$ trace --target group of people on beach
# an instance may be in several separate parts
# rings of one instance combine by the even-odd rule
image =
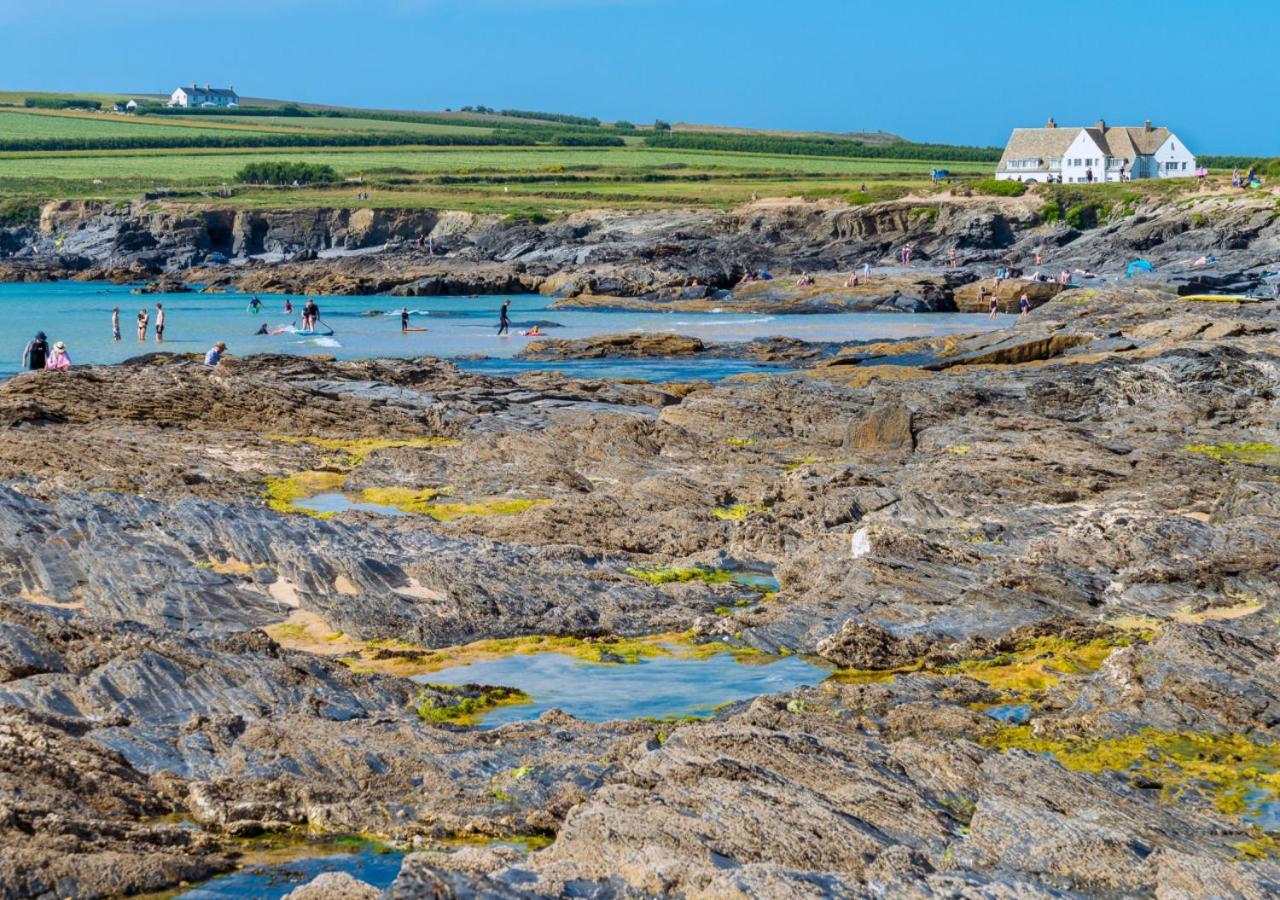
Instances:
[[[165,311],[161,303],[155,303],[155,321],[154,328],[155,338],[158,343],[163,343],[166,324]],[[137,338],[139,342],[145,342],[151,319],[149,313],[145,307],[137,313]],[[120,307],[114,307],[112,313],[112,326],[113,338],[117,343],[121,340],[120,317]]]

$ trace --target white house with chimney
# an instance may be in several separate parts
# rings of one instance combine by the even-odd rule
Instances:
[[[1044,128],[1015,128],[996,169],[996,179],[1029,182],[1083,183],[1194,176],[1197,166],[1196,156],[1166,127],[1154,127],[1149,120],[1141,127],[1109,126],[1101,119],[1092,127],[1058,127],[1052,117]]]
[[[239,98],[232,85],[225,88],[212,88],[207,82],[201,89],[195,81],[188,86],[182,86],[174,90],[167,105],[171,107],[204,107],[208,108],[227,107],[237,107],[239,103]]]

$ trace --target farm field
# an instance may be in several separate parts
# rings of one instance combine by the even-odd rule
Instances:
[[[83,113],[4,110],[0,109],[0,139],[21,139],[186,136],[212,126],[185,122],[174,123],[162,120],[119,116],[108,113]],[[254,131],[242,122],[235,122],[230,130],[219,123],[210,123],[221,134],[245,134]]]
[[[468,125],[452,125],[429,123],[390,121],[349,117],[333,118],[323,117],[257,116],[250,119],[233,115],[199,115],[195,116],[165,116],[164,121],[196,125],[207,123],[252,130],[293,131],[319,133],[331,132],[350,133],[441,134],[490,134],[495,130],[491,127]]]
[[[649,147],[643,141],[651,129],[617,133],[608,125],[593,133],[625,139],[624,147],[553,146],[558,138],[592,136],[593,129],[534,119],[513,119],[457,113],[418,114],[432,121],[391,121],[348,109],[341,116],[253,115],[213,112],[173,115],[116,115],[112,113],[22,108],[26,96],[67,99],[69,95],[0,92],[0,138],[12,140],[126,139],[210,136],[210,141],[243,135],[304,135],[348,139],[352,135],[423,137],[454,135],[491,137],[505,121],[519,135],[535,134],[538,146],[398,146],[213,147],[28,150],[0,151],[0,202],[33,203],[53,199],[136,200],[144,196],[188,203],[269,207],[348,206],[451,208],[516,215],[556,215],[591,207],[733,206],[759,197],[794,196],[864,199],[897,196],[929,187],[929,170],[940,164],[959,177],[985,175],[989,163],[855,158],[787,152],[798,148],[717,150]],[[344,182],[303,188],[237,185],[236,174],[247,164],[274,161],[329,165]],[[131,95],[83,94],[75,96],[109,103]]]
[[[573,168],[595,166],[640,172],[670,166],[683,166],[696,171],[731,170],[780,173],[841,175],[851,177],[897,174],[927,175],[932,164],[918,161],[873,160],[638,148],[504,148],[500,147],[380,148],[342,149],[198,149],[20,153],[0,153],[0,178],[68,179],[115,178],[170,179],[229,179],[248,162],[281,159],[327,164],[347,175],[392,168],[411,173],[451,173],[548,171],[556,167]],[[988,167],[980,163],[959,163],[948,166],[954,173],[984,173]]]

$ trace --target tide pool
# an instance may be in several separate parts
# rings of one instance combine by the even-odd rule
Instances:
[[[586,662],[553,651],[528,655],[515,655],[447,669],[413,678],[418,682],[454,685],[476,684],[515,687],[531,696],[530,704],[496,707],[482,718],[482,728],[535,719],[549,709],[559,709],[584,720],[596,722],[625,719],[707,716],[720,704],[819,683],[828,675],[827,670],[796,656],[774,657],[720,653],[702,658],[677,656],[645,658],[633,663],[609,664]]]
[[[399,852],[384,852],[366,847],[354,846],[348,849],[317,846],[315,856],[302,855],[279,862],[249,864],[239,871],[214,879],[175,895],[186,900],[223,900],[230,897],[257,900],[277,900],[324,872],[342,872],[377,888],[387,889],[399,874],[405,853]],[[306,849],[297,852],[305,854]]]
[[[552,298],[534,295],[410,298],[382,296],[316,296],[323,322],[335,331],[333,337],[254,334],[265,323],[270,331],[299,322],[305,296],[258,294],[264,308],[256,315],[248,313],[249,294],[131,294],[128,286],[75,282],[0,284],[0,377],[16,373],[24,346],[38,329],[52,341],[64,341],[74,364],[108,364],[157,350],[202,354],[216,341],[225,341],[232,356],[262,353],[327,354],[339,359],[423,356],[458,357],[462,367],[495,375],[511,375],[527,371],[559,371],[582,377],[636,377],[656,380],[717,379],[749,370],[776,368],[739,360],[578,360],[563,362],[527,362],[510,358],[535,339],[521,334],[531,323],[541,323],[547,337],[580,338],[619,332],[661,332],[691,335],[710,341],[733,342],[781,335],[811,341],[864,341],[981,331],[1006,322],[989,323],[985,314],[846,313],[834,314],[766,315],[550,309]],[[512,334],[501,338],[496,333],[499,307],[504,299],[511,299]],[[166,340],[161,345],[154,340],[155,304],[159,301],[166,311]],[[139,309],[147,309],[152,321],[145,343],[136,339],[136,319]],[[401,333],[399,311],[403,305],[411,311],[411,326],[428,331]],[[122,341],[111,339],[111,312],[120,307]],[[293,314],[283,311],[286,298],[293,303]]]

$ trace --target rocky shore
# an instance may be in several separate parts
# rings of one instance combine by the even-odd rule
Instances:
[[[713,385],[474,375],[435,359],[336,362],[294,357],[230,358],[214,370],[176,356],[17,376],[0,385],[0,896],[97,898],[166,890],[234,869],[260,835],[367,834],[410,853],[386,897],[883,897],[1272,896],[1279,890],[1280,558],[1280,309],[1275,302],[1204,302],[1138,288],[1057,293],[1017,325],[984,335],[869,345],[775,347],[798,371],[744,375]],[[652,654],[683,653],[692,661],[732,653],[745,664],[802,656],[820,669],[811,686],[737,701],[698,716],[589,722],[558,711],[491,729],[475,727],[487,709],[518,700],[522,685],[430,684],[442,664],[546,651],[639,673]],[[399,511],[307,515],[302,501],[321,490],[354,492]],[[529,352],[584,356],[647,351],[604,338],[591,347],[546,341]],[[815,204],[799,231],[862,221]],[[742,570],[770,572],[777,590],[745,591],[728,576]],[[647,353],[717,352],[693,339],[671,337]],[[707,257],[679,251],[661,266],[667,278]],[[335,896],[373,896],[348,880],[325,877]],[[990,206],[976,203],[972,219],[997,234]],[[101,212],[85,217],[86,242],[99,235]]]
[[[0,280],[85,279],[130,283],[163,278],[214,289],[303,294],[390,294],[402,297],[531,292],[555,296],[562,305],[701,311],[719,308],[763,312],[986,310],[974,282],[1004,265],[1056,279],[1063,271],[1120,277],[1128,261],[1141,256],[1157,266],[1153,280],[1183,292],[1272,293],[1277,285],[1273,262],[1280,250],[1280,224],[1272,194],[1240,196],[1206,190],[1171,199],[1142,194],[1098,211],[1104,223],[1084,231],[1050,218],[1036,190],[1018,198],[968,197],[964,191],[855,206],[833,201],[765,200],[732,210],[589,211],[541,224],[489,215],[433,210],[359,209],[210,210],[157,201],[112,205],[80,200],[45,204],[38,223],[0,229]],[[870,261],[877,277],[849,286],[845,277]],[[1056,284],[1030,285],[1035,305],[1053,297]],[[912,245],[913,269],[898,269],[897,252]],[[740,284],[744,275],[766,271],[774,280]],[[1217,265],[1199,269],[1190,263],[1212,255]],[[1014,303],[1024,282],[1003,288]],[[818,277],[812,286],[795,283],[805,273]]]

